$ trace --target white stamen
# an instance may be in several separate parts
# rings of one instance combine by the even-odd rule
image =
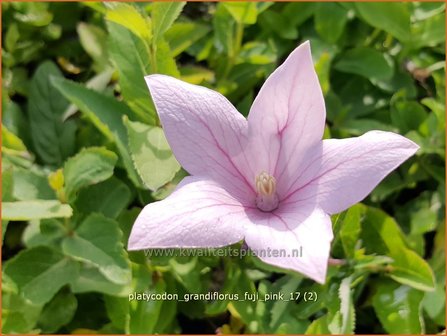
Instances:
[[[277,208],[279,201],[276,192],[276,179],[271,175],[265,172],[261,172],[256,178],[255,182],[256,186],[257,193],[256,202],[257,207],[261,210],[267,212],[271,211]]]

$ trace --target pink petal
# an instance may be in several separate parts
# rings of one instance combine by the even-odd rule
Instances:
[[[405,137],[391,132],[371,131],[359,137],[344,139],[331,139],[323,141],[322,153],[317,154],[315,158],[309,161],[307,167],[301,172],[301,176],[310,176],[309,172],[312,172],[312,178],[300,178],[301,186],[283,199],[284,204],[291,204],[295,202],[302,202],[308,199],[314,198],[320,207],[328,213],[333,214],[340,212],[361,201],[377,186],[380,181],[416,152],[419,146]]]
[[[333,238],[332,228],[330,218],[320,209],[303,206],[288,206],[271,213],[250,212],[249,217],[257,225],[248,225],[245,238],[247,244],[262,261],[286,269],[297,271],[311,278],[320,283],[324,283],[326,275],[331,242]],[[297,257],[301,248],[302,255]],[[274,253],[278,253],[275,257]]]
[[[294,179],[313,147],[321,141],[323,135],[325,122],[325,106],[322,91],[313,65],[309,41],[305,42],[293,51],[282,65],[275,70],[266,81],[255,100],[249,114],[248,120],[253,150],[255,154],[257,171],[265,171],[276,177],[278,184],[278,192],[280,196],[284,193],[288,186],[290,180]]]
[[[138,250],[148,248],[189,247],[219,247],[235,243],[243,239],[244,225],[248,220],[243,206],[233,197],[215,182],[208,181],[195,177],[186,177],[172,194],[164,200],[148,204],[142,211],[135,222],[130,235],[128,246],[128,250]]]
[[[251,176],[245,155],[244,147],[247,143],[246,136],[248,129],[246,120],[224,96],[207,88],[189,84],[171,77],[162,75],[152,75],[145,78],[153,99],[168,141],[177,159],[184,168],[191,174],[218,181],[222,186],[243,198],[253,198],[254,186],[254,181],[248,180],[246,176]]]

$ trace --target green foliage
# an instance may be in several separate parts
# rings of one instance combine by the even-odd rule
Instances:
[[[69,155],[73,153],[75,136],[75,125],[72,121],[64,122],[62,119],[62,114],[68,106],[66,99],[57,92],[49,82],[51,77],[62,77],[62,74],[55,64],[48,62],[43,62],[36,71],[30,83],[28,109],[30,130],[36,152],[44,163],[55,166],[61,164]]]
[[[303,2],[236,2],[202,3],[188,2],[118,3],[2,2],[2,235],[3,239],[2,322],[3,333],[58,333],[165,334],[182,333],[349,334],[353,333],[402,334],[441,333],[445,328],[445,6],[442,2],[345,3]],[[267,265],[253,257],[170,256],[126,251],[130,229],[144,205],[167,197],[187,173],[181,168],[170,149],[143,77],[157,72],[217,90],[224,95],[246,116],[264,80],[299,43],[310,40],[312,53],[325,98],[327,114],[325,137],[340,138],[357,136],[375,128],[400,133],[422,146],[416,155],[380,183],[365,201],[332,218],[334,234],[331,256],[339,261],[330,265],[326,283],[322,286],[293,272]],[[129,297],[138,293],[191,295],[213,292],[236,295],[241,299],[205,300],[140,300]],[[261,298],[271,293],[282,294],[285,299],[244,300],[246,293]]]
[[[146,186],[152,190],[156,190],[173,179],[175,175],[180,168],[179,164],[173,155],[162,129],[156,126],[150,126],[137,122],[126,121],[125,123],[127,128],[129,144],[129,148],[136,168]]]

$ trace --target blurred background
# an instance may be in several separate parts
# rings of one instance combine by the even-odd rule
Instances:
[[[2,2],[2,333],[132,333],[284,333],[333,334],[353,333],[414,334],[442,332],[445,328],[445,8],[444,2],[342,3],[233,2],[229,3],[124,3]],[[374,129],[398,132],[421,145],[418,153],[387,177],[364,202],[332,218],[335,235],[331,256],[345,261],[342,265],[330,266],[326,285],[319,285],[299,275],[269,266],[253,257],[145,256],[144,252],[127,252],[125,248],[132,223],[144,205],[165,198],[186,174],[171,154],[142,76],[160,72],[222,92],[245,116],[263,81],[297,45],[310,39],[314,62],[326,100],[327,118],[325,137],[341,138],[357,136]],[[215,291],[222,293],[302,293],[296,301],[147,301],[129,300],[130,293],[159,293],[197,294]],[[304,300],[305,293],[316,293],[314,300]]]

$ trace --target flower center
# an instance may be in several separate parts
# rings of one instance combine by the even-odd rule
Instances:
[[[272,176],[265,172],[261,172],[255,179],[257,195],[256,198],[256,204],[258,208],[262,211],[267,212],[271,211],[277,208],[279,203],[278,197],[276,193],[276,179]]]

